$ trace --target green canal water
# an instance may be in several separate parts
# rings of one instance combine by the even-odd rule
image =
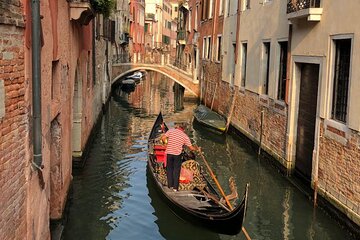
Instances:
[[[154,121],[160,109],[169,127],[176,121],[185,121],[189,123],[187,131],[193,142],[202,147],[206,158],[214,171],[225,192],[229,193],[228,180],[231,175],[235,178],[239,194],[241,197],[246,183],[250,183],[249,202],[244,225],[251,238],[260,240],[265,239],[283,240],[294,239],[334,239],[355,239],[351,234],[320,208],[314,209],[313,203],[273,166],[267,162],[257,158],[256,152],[241,138],[231,134],[224,136],[213,134],[200,126],[192,124],[192,111],[196,105],[196,101],[185,99],[183,111],[175,111],[173,82],[154,73],[149,73],[146,78],[138,84],[133,92],[127,93],[121,92],[119,96],[113,97],[99,127],[84,167],[73,171],[73,186],[67,212],[67,221],[63,234],[63,240],[80,239],[88,240],[103,239],[148,240],[159,239],[177,240],[200,239],[208,240],[217,239],[246,239],[242,233],[235,236],[220,235],[193,225],[177,217],[159,197],[147,175],[146,169],[147,159],[147,139]]]

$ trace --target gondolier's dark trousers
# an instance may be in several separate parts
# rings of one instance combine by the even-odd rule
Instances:
[[[167,154],[167,174],[168,188],[173,187],[174,189],[178,189],[179,185],[179,181],[181,166],[182,161],[181,156],[182,155],[175,155]]]

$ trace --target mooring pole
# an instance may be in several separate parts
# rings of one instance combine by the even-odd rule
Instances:
[[[261,116],[260,131],[260,136],[259,143],[258,156],[260,156],[262,146],[262,142],[263,128],[264,112],[264,110],[261,111]]]

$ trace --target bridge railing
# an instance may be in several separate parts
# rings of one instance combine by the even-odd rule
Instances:
[[[190,75],[192,74],[191,67],[190,68],[191,64],[186,64],[181,61],[174,56],[171,56],[170,52],[169,52],[168,52],[146,51],[145,54],[140,55],[136,54],[132,55],[132,56],[126,53],[122,54],[114,55],[113,57],[113,61],[112,61],[114,64],[119,63],[129,63],[138,64],[140,63],[147,64],[170,65],[178,69],[182,70],[183,73]],[[136,57],[136,60],[133,59]]]

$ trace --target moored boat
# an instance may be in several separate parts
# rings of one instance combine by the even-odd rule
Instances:
[[[134,80],[132,79],[125,79],[123,80],[122,80],[120,89],[125,92],[133,92],[135,90],[136,84]]]
[[[248,190],[247,184],[245,190],[242,200],[233,209],[226,204],[207,178],[205,176],[197,161],[190,159],[182,163],[182,170],[191,171],[192,178],[188,181],[180,181],[179,186],[179,191],[175,192],[167,187],[166,178],[166,171],[163,165],[166,163],[165,146],[160,139],[161,134],[169,130],[163,120],[162,114],[160,112],[154,124],[148,140],[148,172],[151,177],[157,190],[162,198],[176,215],[195,224],[200,225],[218,233],[234,235],[241,231],[247,206]]]
[[[138,71],[127,77],[128,78],[140,80],[144,75],[144,73],[140,71]]]
[[[194,119],[198,122],[208,127],[216,130],[220,132],[224,132],[226,130],[226,126],[227,122],[225,118],[219,114],[204,105],[199,105],[194,111]]]

